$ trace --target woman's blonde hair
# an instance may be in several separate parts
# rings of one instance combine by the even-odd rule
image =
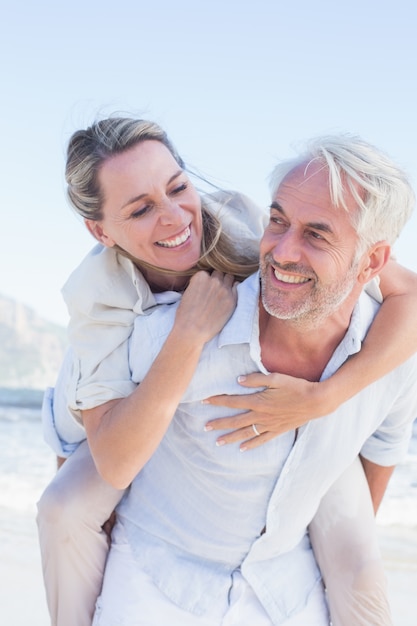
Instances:
[[[86,129],[75,131],[68,144],[65,177],[66,177],[68,198],[76,212],[84,218],[96,221],[103,219],[102,209],[103,198],[99,183],[99,171],[106,160],[130,149],[139,143],[149,140],[159,141],[167,148],[181,168],[185,169],[184,163],[163,129],[157,124],[147,120],[122,117],[110,117],[96,122]],[[243,279],[258,269],[258,256],[239,252],[236,245],[227,234],[222,231],[220,220],[202,203],[203,236],[202,241],[201,256],[196,265],[181,274],[190,276],[200,270],[217,270],[235,275],[237,279]],[[151,268],[165,274],[178,274],[167,268],[154,267],[140,260],[129,257],[140,268]],[[117,248],[120,253],[128,256],[123,249]]]

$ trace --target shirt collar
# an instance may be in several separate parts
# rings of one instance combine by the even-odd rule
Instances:
[[[245,343],[250,344],[255,332],[259,343],[259,311],[260,275],[258,271],[238,285],[238,302],[234,313],[219,335],[218,344],[220,348],[225,345],[240,344]],[[379,308],[380,304],[366,293],[362,292],[353,310],[350,323],[345,335],[333,354],[324,371],[321,380],[328,378],[352,355],[360,351],[362,343],[373,320]]]
[[[258,329],[259,308],[258,308],[260,288],[260,281],[259,272],[256,272],[238,285],[238,299],[236,308],[232,316],[219,334],[218,342],[218,346],[221,347],[228,345],[250,343],[253,335],[254,329]]]
[[[362,343],[375,316],[380,306],[378,302],[363,291],[360,296],[353,310],[349,326],[342,340],[335,350],[322,375],[321,380],[326,379],[333,375],[350,356],[360,351]]]

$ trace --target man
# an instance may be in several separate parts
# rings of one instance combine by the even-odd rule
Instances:
[[[216,338],[207,343],[193,379],[160,446],[133,481],[129,494],[118,508],[118,518],[95,624],[111,625],[122,617],[127,624],[238,625],[284,624],[288,626],[325,625],[328,619],[320,577],[306,531],[328,489],[360,453],[376,507],[394,467],[407,449],[413,419],[417,413],[417,361],[415,357],[350,400],[333,413],[279,437],[254,450],[239,455],[237,446],[215,446],[215,434],[202,430],[206,421],[224,414],[224,409],[201,403],[208,395],[237,393],[236,375],[256,371],[285,373],[315,381],[330,375],[358,349],[379,306],[362,288],[379,273],[390,257],[391,246],[411,212],[413,194],[402,174],[382,155],[360,140],[336,137],[319,140],[307,154],[275,171],[270,220],[261,243],[261,273],[240,284],[237,310]],[[176,305],[169,305],[137,321],[130,351],[133,380],[142,381],[152,360],[145,363],[142,355],[157,355],[172,326]]]

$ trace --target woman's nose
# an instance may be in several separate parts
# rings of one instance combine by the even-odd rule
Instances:
[[[176,202],[171,200],[168,198],[158,207],[159,213],[159,219],[162,225],[167,225],[174,224],[182,220],[183,214],[183,209]]]

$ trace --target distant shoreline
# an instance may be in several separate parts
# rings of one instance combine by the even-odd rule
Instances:
[[[41,407],[45,389],[10,388],[0,387],[0,406],[7,407],[37,408]]]

